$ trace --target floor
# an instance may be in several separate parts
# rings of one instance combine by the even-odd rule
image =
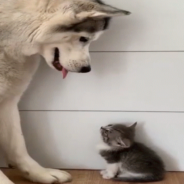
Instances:
[[[100,178],[99,172],[95,171],[69,171],[72,175],[73,176],[73,180],[72,184],[110,184],[128,184],[130,183],[115,182],[104,180]],[[165,181],[161,182],[156,182],[156,184],[184,184],[184,172],[171,172],[166,174],[166,178]],[[30,184],[32,183],[22,178],[18,172],[16,170],[4,169],[3,172],[16,184]],[[141,184],[140,182],[139,184]],[[154,184],[153,182],[152,184]]]

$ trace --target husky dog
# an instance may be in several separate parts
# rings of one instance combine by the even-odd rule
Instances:
[[[44,168],[31,158],[28,153],[26,147],[20,124],[20,119],[17,105],[23,93],[28,86],[39,64],[39,59],[44,59],[51,68],[61,71],[64,79],[68,72],[78,72],[85,73],[91,71],[90,62],[90,58],[88,49],[91,42],[97,39],[108,27],[111,17],[130,14],[130,12],[118,9],[105,4],[99,0],[0,0],[0,144],[5,154],[8,163],[22,172],[24,176],[34,182],[50,184],[53,183],[62,183],[71,180],[71,176],[66,172],[52,169]],[[0,184],[13,184],[4,174],[0,170]]]

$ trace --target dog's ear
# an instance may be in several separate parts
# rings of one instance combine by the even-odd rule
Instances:
[[[80,19],[89,18],[98,18],[109,17],[120,16],[132,14],[128,11],[119,9],[103,3],[98,3],[93,1],[89,1],[85,0],[86,1],[79,1],[77,4],[80,10],[79,11],[76,16]]]

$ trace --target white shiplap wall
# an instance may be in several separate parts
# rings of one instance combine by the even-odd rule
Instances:
[[[137,139],[154,148],[161,155],[165,162],[168,170],[184,171],[184,146],[183,142],[184,138],[184,55],[182,51],[184,47],[183,35],[184,25],[184,0],[179,0],[107,0],[106,2],[121,8],[132,11],[132,16],[114,19],[110,29],[98,42],[94,43],[91,49],[92,53],[92,63],[93,71],[88,74],[69,74],[66,80],[62,80],[61,74],[54,71],[43,63],[36,75],[29,89],[23,98],[20,104],[23,126],[27,144],[29,151],[33,157],[44,165],[49,166],[62,168],[77,168],[98,169],[104,167],[104,162],[98,155],[95,149],[95,145],[99,140],[99,126],[115,122],[130,122],[138,121],[139,125],[137,131]]]

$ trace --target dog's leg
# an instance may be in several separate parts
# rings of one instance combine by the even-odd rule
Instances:
[[[0,171],[0,183],[3,184],[14,184],[2,173],[4,172]]]
[[[7,100],[0,104],[0,144],[2,147],[4,151],[8,161],[11,165],[17,168],[23,173],[25,177],[35,182],[48,184],[57,182],[58,183],[62,183],[71,180],[71,176],[67,173],[63,171],[52,169],[48,169],[41,166],[28,155],[25,143],[20,124],[20,120],[19,113],[17,106],[18,99],[13,99],[15,100],[11,100],[7,101]]]

